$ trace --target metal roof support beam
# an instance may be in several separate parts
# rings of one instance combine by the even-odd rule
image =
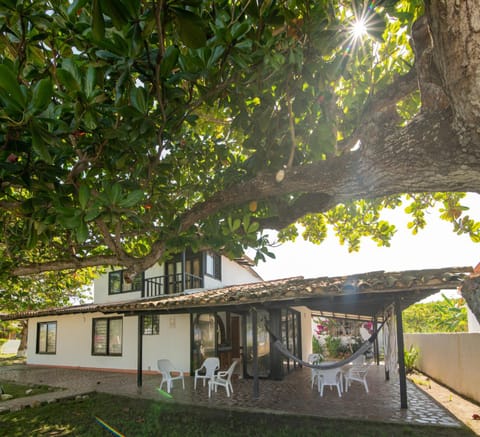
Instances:
[[[374,355],[377,366],[380,364],[380,352],[379,348],[378,335],[376,335],[374,342]],[[378,321],[377,316],[374,316],[373,321],[373,328],[375,333],[378,333]]]
[[[252,338],[253,360],[253,395],[254,399],[259,399],[259,383],[258,360],[258,316],[255,306],[251,312],[252,316]]]
[[[408,407],[407,397],[406,376],[404,354],[403,324],[401,303],[399,298],[396,298],[394,307],[395,307],[396,320],[397,332],[397,352],[398,358],[400,391],[401,409],[407,409]]]
[[[141,313],[138,317],[138,332],[137,363],[137,387],[141,387],[143,383],[143,316]]]

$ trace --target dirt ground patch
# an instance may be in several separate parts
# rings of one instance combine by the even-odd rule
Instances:
[[[480,419],[474,420],[474,415],[476,415],[480,418],[480,405],[465,399],[444,386],[436,382],[425,375],[417,372],[415,372],[409,376],[410,380],[448,410],[467,426],[471,429],[478,435],[480,435]]]

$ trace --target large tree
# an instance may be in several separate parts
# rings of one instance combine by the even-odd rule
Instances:
[[[479,240],[480,226],[466,214],[460,202],[464,191],[480,192],[479,112],[480,108],[480,1],[365,1],[313,0],[309,1],[103,0],[0,0],[0,217],[2,228],[0,267],[4,275],[22,275],[111,264],[139,272],[186,247],[214,249],[236,257],[248,246],[258,249],[258,259],[269,253],[266,229],[282,229],[282,238],[295,238],[297,230],[290,224],[301,221],[309,239],[321,243],[329,223],[354,250],[364,234],[386,245],[395,230],[378,216],[382,208],[399,206],[406,193],[414,231],[424,225],[423,210],[434,202],[441,202],[442,216],[453,223],[454,230]]]

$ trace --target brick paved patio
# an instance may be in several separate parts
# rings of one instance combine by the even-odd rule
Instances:
[[[236,378],[233,382],[234,392],[230,398],[226,397],[225,390],[221,389],[209,399],[208,394],[208,387],[203,387],[201,382],[194,391],[192,377],[185,377],[186,389],[182,391],[181,384],[177,380],[172,391],[173,400],[168,400],[157,391],[161,378],[159,374],[143,375],[143,387],[137,387],[137,378],[135,373],[122,373],[17,365],[0,368],[0,379],[23,383],[44,384],[64,389],[41,395],[5,401],[0,404],[0,411],[13,410],[45,402],[49,402],[68,397],[73,397],[95,391],[164,401],[231,409],[290,414],[311,415],[320,417],[343,418],[417,424],[433,424],[445,426],[460,427],[462,423],[439,404],[409,381],[407,387],[409,408],[405,410],[400,409],[400,391],[397,377],[385,382],[384,367],[373,365],[368,377],[370,391],[368,395],[361,384],[353,383],[348,392],[340,398],[335,390],[326,389],[324,396],[320,397],[316,389],[310,389],[310,369],[300,369],[290,374],[282,381],[260,380],[260,391],[258,399],[253,398],[253,380]]]

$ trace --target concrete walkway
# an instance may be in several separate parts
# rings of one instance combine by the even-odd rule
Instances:
[[[221,388],[208,399],[208,387],[203,387],[202,382],[193,390],[193,377],[185,377],[185,391],[181,387],[181,382],[175,381],[172,393],[174,402],[211,407],[286,414],[295,414],[334,418],[344,418],[414,424],[428,424],[455,427],[462,427],[461,422],[429,396],[407,380],[408,409],[401,409],[399,385],[397,378],[385,382],[384,367],[373,365],[368,376],[369,394],[360,383],[353,383],[349,390],[340,398],[336,391],[327,388],[322,398],[316,389],[311,390],[309,369],[300,369],[290,374],[282,381],[260,380],[260,391],[258,399],[253,398],[253,380],[236,378],[233,382],[234,392],[230,399],[226,395],[225,390]],[[0,412],[10,411],[82,395],[96,391],[120,395],[172,402],[160,394],[157,389],[162,377],[158,374],[143,375],[143,387],[137,387],[137,378],[135,373],[119,373],[71,369],[63,369],[21,365],[0,367],[0,379],[25,384],[43,384],[62,389],[40,395],[0,402]]]

